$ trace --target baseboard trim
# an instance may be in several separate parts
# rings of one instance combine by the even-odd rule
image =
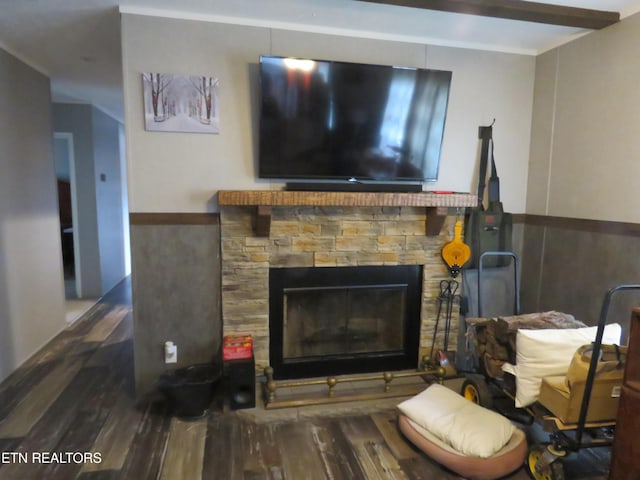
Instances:
[[[519,214],[513,218],[514,223],[522,223],[526,226],[535,226],[584,231],[594,233],[623,235],[630,236],[640,236],[640,224],[633,223],[586,219],[528,214]]]
[[[220,222],[219,213],[186,213],[164,212],[155,212],[147,213],[131,212],[129,216],[130,225],[219,225]]]
[[[640,224],[636,223],[586,219],[532,214],[513,214],[513,223],[528,226],[535,226],[584,231],[594,233],[613,234],[633,236],[640,236]],[[165,212],[130,212],[129,217],[130,225],[220,225],[220,213],[187,213]]]

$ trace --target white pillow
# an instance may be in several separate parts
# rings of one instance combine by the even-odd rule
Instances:
[[[515,406],[521,408],[533,403],[538,399],[542,377],[566,374],[574,353],[580,346],[594,342],[598,327],[588,327],[573,329],[549,329],[529,330],[519,329],[516,336],[516,365],[504,364],[503,370],[516,376],[516,393]],[[603,343],[610,344],[619,344],[621,335],[621,326],[617,323],[604,326]]]
[[[411,420],[427,430],[460,453],[469,456],[485,458],[490,457],[507,444],[516,429],[505,417],[467,400],[450,389],[438,384],[433,384],[420,394],[399,404],[398,409]]]

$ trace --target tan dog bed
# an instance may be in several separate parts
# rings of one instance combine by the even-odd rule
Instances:
[[[456,473],[473,480],[487,480],[502,477],[522,466],[527,450],[527,444],[525,434],[504,417],[494,412],[469,401],[452,390],[441,385],[433,384],[419,394],[399,404],[399,428],[406,437],[427,455]]]
[[[398,422],[400,430],[414,445],[435,461],[461,476],[471,480],[489,480],[502,477],[516,470],[522,466],[527,450],[527,444],[524,432],[517,428],[508,443],[491,457],[485,458],[467,456],[459,453],[451,447],[438,439],[423,428],[413,422],[406,416],[400,414]]]

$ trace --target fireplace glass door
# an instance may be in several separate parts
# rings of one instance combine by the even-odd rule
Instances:
[[[283,321],[283,360],[318,356],[339,355],[403,351],[404,333],[406,285],[387,286],[330,288],[289,288],[284,291],[285,314]]]

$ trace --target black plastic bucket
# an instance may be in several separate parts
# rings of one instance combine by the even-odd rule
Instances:
[[[216,387],[221,377],[222,369],[220,365],[212,364],[196,364],[161,375],[157,384],[158,388],[166,397],[170,404],[172,414],[179,417],[188,418],[200,417],[206,414],[210,404]]]

